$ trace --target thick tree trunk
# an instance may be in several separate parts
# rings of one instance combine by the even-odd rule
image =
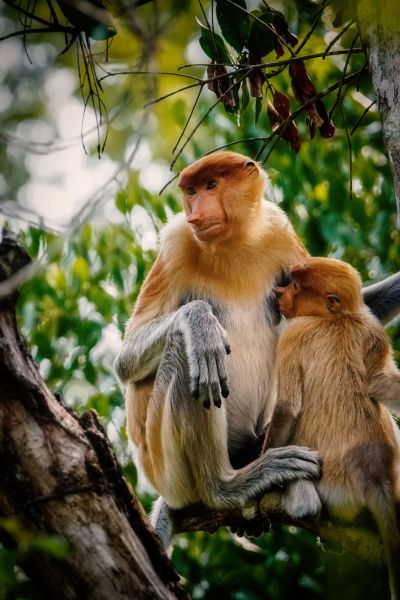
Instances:
[[[15,297],[3,301],[0,306],[0,517],[16,517],[29,531],[53,533],[65,539],[70,549],[67,559],[62,561],[38,554],[30,557],[22,566],[46,598],[95,600],[170,599],[187,597],[178,583],[178,577],[148,526],[144,512],[122,475],[103,430],[95,414],[91,411],[79,419],[49,392],[44,384],[17,328],[14,309]],[[0,280],[6,278],[14,268],[21,266],[28,259],[10,238],[0,244]]]
[[[371,76],[377,99],[377,103],[382,121],[384,138],[392,168],[398,213],[398,219],[400,223],[400,4],[399,0],[358,0],[357,11],[358,23],[361,37],[368,61]]]

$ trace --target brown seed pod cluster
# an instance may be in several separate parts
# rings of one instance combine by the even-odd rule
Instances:
[[[272,100],[267,100],[267,114],[273,131],[279,130],[279,135],[289,143],[293,151],[297,153],[301,145],[298,129],[292,118],[290,98],[284,93],[275,89],[268,81],[269,76],[262,65],[266,62],[264,57],[275,50],[276,58],[280,58],[288,47],[293,58],[297,58],[292,49],[298,44],[298,37],[289,30],[288,24],[283,14],[267,5],[265,10],[247,12],[246,0],[237,0],[235,5],[228,4],[223,0],[216,0],[216,14],[223,38],[213,30],[203,26],[200,43],[204,51],[213,60],[207,69],[208,87],[224,105],[227,112],[232,114],[245,109],[249,100],[249,96],[255,98],[255,119],[256,123],[262,110],[265,83],[272,94]],[[307,126],[312,140],[318,128],[322,137],[329,138],[335,134],[335,128],[323,102],[317,95],[316,89],[302,60],[295,60],[289,64],[289,74],[294,97],[301,106],[307,104]],[[238,53],[237,61],[240,66],[240,72],[231,58],[226,43]],[[243,95],[242,106],[239,97],[240,86],[247,90]],[[244,76],[243,67],[249,67],[248,73]]]

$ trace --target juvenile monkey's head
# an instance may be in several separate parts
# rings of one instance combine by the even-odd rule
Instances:
[[[274,288],[281,312],[287,318],[293,318],[297,316],[314,316],[331,317],[336,314],[353,314],[360,311],[362,304],[362,297],[361,292],[362,284],[361,279],[357,271],[347,263],[335,259],[310,257],[305,264],[300,264],[294,267],[291,272],[291,283],[285,287]]]
[[[184,208],[188,223],[195,237],[201,241],[214,243],[234,238],[238,230],[257,218],[259,211],[266,181],[266,175],[255,161],[245,156],[234,152],[221,151],[201,158],[183,170],[179,179],[179,186],[182,190]]]

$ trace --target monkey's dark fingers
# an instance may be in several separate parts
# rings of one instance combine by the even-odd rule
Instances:
[[[236,524],[230,526],[230,529],[232,533],[237,535],[239,537],[243,537],[245,532],[245,527],[242,525]]]
[[[216,362],[218,374],[219,381],[221,389],[221,393],[224,398],[227,398],[229,395],[229,388],[227,382],[227,374],[225,366],[225,358],[218,353],[216,356]]]
[[[208,409],[211,405],[208,382],[207,382],[200,380],[199,385],[199,400],[204,407]]]
[[[203,401],[203,407],[207,409],[207,410],[210,409],[211,405],[210,399],[208,395]]]
[[[219,384],[217,383],[211,383],[210,386],[211,393],[213,401],[215,407],[220,408],[222,403],[220,393]]]
[[[209,389],[209,373],[207,357],[203,355],[199,359],[199,372],[200,376],[199,381],[199,399],[205,408],[210,408],[211,401]]]
[[[207,354],[208,376],[209,374],[210,389],[210,395],[212,399],[214,404],[217,408],[221,407],[221,400],[219,384],[218,382],[219,378],[216,361],[212,352]]]
[[[321,464],[321,457],[317,451],[307,447],[300,446],[294,445],[280,447],[276,448],[272,448],[267,451],[274,455],[275,457],[284,458],[297,458],[317,464]]]
[[[318,453],[307,448],[298,446],[288,446],[280,448],[269,448],[263,455],[267,468],[273,472],[273,477],[270,479],[276,483],[283,483],[292,479],[318,479],[321,475],[321,468],[320,459]]]
[[[227,379],[225,378],[221,378],[220,381],[221,393],[224,398],[228,398],[229,394],[229,389],[227,383]]]

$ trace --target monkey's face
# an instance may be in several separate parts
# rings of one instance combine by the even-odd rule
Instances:
[[[299,264],[291,269],[291,283],[286,287],[274,288],[281,312],[287,318],[293,318],[297,316],[310,316],[331,317],[335,314],[352,313],[357,312],[361,306],[361,281],[357,272],[345,262],[328,258],[313,258],[309,257],[307,264]]]
[[[220,195],[221,179],[219,178],[210,176],[208,180],[199,182],[191,180],[184,190],[184,208],[189,226],[190,226],[194,236],[201,241],[211,241],[223,239],[229,234],[228,220],[228,216]]]
[[[261,171],[255,162],[239,154],[228,152],[220,152],[203,158],[186,168],[182,173],[180,177],[179,185],[183,193],[183,204],[188,223],[195,238],[203,242],[219,242],[234,238],[241,227],[245,227],[254,212],[255,208],[260,206],[265,183],[265,179]]]
[[[280,311],[285,318],[289,319],[301,316],[309,316],[328,317],[340,310],[341,306],[341,300],[336,294],[324,294],[315,289],[308,289],[301,284],[294,276],[291,282],[287,287],[277,287],[273,290],[278,301]]]
[[[299,289],[299,287],[296,281],[292,280],[287,286],[283,287],[275,287],[273,290],[276,297],[278,301],[280,311],[283,316],[288,319],[296,317],[295,311],[296,307],[297,296]]]

